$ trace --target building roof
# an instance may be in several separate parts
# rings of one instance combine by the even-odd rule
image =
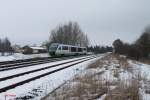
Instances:
[[[39,47],[30,47],[30,48],[38,50],[45,50],[47,48]]]

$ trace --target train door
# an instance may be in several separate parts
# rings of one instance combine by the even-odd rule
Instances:
[[[61,55],[62,53],[62,47],[63,46],[59,45],[56,52],[56,55]]]

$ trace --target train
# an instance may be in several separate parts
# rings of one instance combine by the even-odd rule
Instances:
[[[81,55],[86,55],[87,53],[87,48],[86,47],[76,46],[64,44],[54,43],[52,43],[49,47],[49,51],[48,49],[50,56],[66,56]]]

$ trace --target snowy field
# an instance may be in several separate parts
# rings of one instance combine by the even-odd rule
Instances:
[[[48,53],[38,54],[34,54],[26,55],[19,53],[15,53],[12,55],[4,56],[0,56],[0,62],[5,61],[10,61],[23,59],[27,59],[41,57],[49,57]]]
[[[27,100],[39,100],[44,97],[46,96],[47,97],[42,100],[57,100],[55,99],[61,100],[65,99],[63,97],[67,96],[67,100],[73,99],[77,100],[80,98],[78,97],[82,97],[86,100],[88,99],[101,100],[110,100],[110,96],[113,100],[117,100],[116,97],[119,96],[119,98],[124,98],[120,100],[125,100],[128,98],[134,98],[134,100],[150,100],[150,65],[139,62],[133,60],[127,59],[123,56],[118,56],[108,53],[106,54],[101,54],[100,57],[87,61],[52,74],[33,81],[17,87],[6,92],[0,94],[0,100],[5,100],[5,95],[10,94],[15,95],[15,97],[10,96],[6,96],[7,100],[13,99],[11,100],[20,100],[30,98]],[[0,73],[0,78],[13,75],[17,72],[18,73],[20,73],[45,67],[77,59],[80,59],[78,58],[74,58],[72,59],[44,64],[32,66],[24,68],[17,69],[6,71]],[[15,78],[15,82],[18,82],[34,76],[36,76],[45,73],[49,71],[55,70],[64,66],[65,65],[61,65],[56,67],[41,71],[18,77],[2,82],[0,82],[0,88],[12,84]],[[74,91],[77,90],[75,96],[73,96],[74,93],[70,91]],[[78,62],[78,61],[67,64],[68,65]],[[81,83],[86,81],[82,79],[86,79],[87,83]],[[90,80],[90,74],[92,77],[92,81]],[[77,92],[80,95],[80,96],[77,96]],[[89,90],[86,90],[88,86]],[[82,85],[77,85],[80,83]],[[96,92],[93,92],[93,88],[94,90]],[[71,97],[68,96],[71,94]],[[88,79],[85,78],[89,77]],[[18,98],[23,98],[21,99]]]
[[[109,54],[111,55],[106,55],[98,60],[92,64],[90,64],[83,69],[85,70],[80,71],[75,77],[68,81],[63,85],[59,88],[54,91],[48,96],[44,99],[43,100],[70,100],[118,100],[117,98],[121,98],[119,100],[150,100],[150,65],[139,62],[133,60],[127,59],[123,56],[113,55]]]
[[[34,97],[31,99],[38,100],[42,97],[43,97],[48,94],[48,93],[52,91],[60,85],[64,83],[65,81],[70,79],[72,77],[77,73],[78,73],[86,67],[89,62],[96,60],[94,59],[93,59],[74,66],[68,68],[58,72],[52,74],[41,78],[31,82],[25,84],[17,87],[13,89],[7,91],[0,94],[0,100],[5,100],[5,96],[7,99],[8,100],[13,99],[18,97],[18,98],[22,97],[24,98],[28,96],[29,97]],[[26,72],[32,70],[41,68],[57,64],[64,62],[66,62],[79,59],[85,57],[81,57],[79,58],[74,58],[72,59],[55,62],[44,64],[27,67],[23,68],[6,71],[1,72],[0,75],[1,79],[3,77],[14,75],[15,73],[19,73]],[[62,68],[64,65],[60,65],[60,66],[55,67],[45,70],[32,73],[18,77],[4,81],[0,82],[0,88],[2,88],[9,85],[22,81],[34,76],[34,77],[50,71],[55,70],[59,68]],[[67,64],[66,63],[65,66],[68,65],[79,62],[80,61],[77,61],[72,63]],[[6,97],[6,95],[15,95],[15,97],[9,96]],[[36,95],[36,96],[34,95],[35,93]]]

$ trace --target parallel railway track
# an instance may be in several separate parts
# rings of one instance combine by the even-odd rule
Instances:
[[[66,57],[68,56],[64,57],[40,57],[36,58],[24,59],[16,60],[10,61],[6,61],[0,62],[0,67],[5,66],[10,66],[8,65],[12,66],[18,64],[26,63],[31,62],[43,60],[52,59],[58,59],[69,58],[73,58],[78,56],[72,56]]]
[[[73,58],[75,58],[75,56],[70,56],[72,57],[68,57],[54,58],[48,57],[44,58],[40,58],[36,59],[34,58],[32,62],[32,59],[24,60],[11,61],[5,62],[1,62],[0,65],[0,71],[5,71],[14,69],[26,67],[36,65],[47,63],[58,61],[65,60]]]
[[[0,78],[0,85],[2,81],[3,82],[4,82],[8,80],[12,80],[19,77],[28,76],[30,74],[39,72],[44,70],[48,70],[55,67],[58,67],[57,69],[52,70],[41,74],[36,76],[34,76],[30,78],[11,84],[10,82],[10,85],[5,86],[0,88],[0,93],[6,92],[7,91],[16,87],[27,83],[43,77],[59,71],[70,67],[78,64],[92,59],[98,57],[94,55],[92,56],[88,56],[77,58],[74,60],[68,61],[61,63],[49,66],[48,66],[41,68],[33,70],[27,71],[28,72],[23,72],[15,74],[9,76],[5,76]],[[64,66],[59,68],[58,66]]]

